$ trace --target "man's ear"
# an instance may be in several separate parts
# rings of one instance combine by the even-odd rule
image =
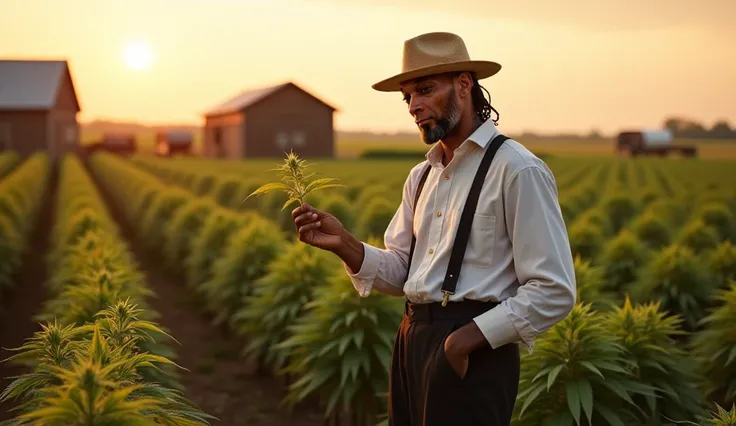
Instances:
[[[463,98],[471,96],[473,81],[472,76],[467,72],[463,72],[458,76],[457,83],[459,88],[458,92],[460,97]]]

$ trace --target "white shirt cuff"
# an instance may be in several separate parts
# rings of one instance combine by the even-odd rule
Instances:
[[[364,242],[362,244],[364,248],[364,259],[359,271],[351,273],[347,265],[343,263],[346,272],[350,278],[355,288],[361,297],[367,297],[370,295],[372,284],[376,277],[382,259],[379,251],[381,250]]]
[[[473,319],[474,321],[493,349],[509,343],[515,343],[520,341],[520,336],[515,326],[506,312],[503,305],[499,305]],[[532,349],[532,343],[524,341],[525,346],[530,350]]]

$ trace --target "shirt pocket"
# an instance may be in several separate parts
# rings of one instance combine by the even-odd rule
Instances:
[[[489,268],[493,266],[493,254],[496,241],[496,225],[497,221],[495,215],[481,214],[474,214],[473,220],[464,258],[464,263],[478,267],[485,268]]]

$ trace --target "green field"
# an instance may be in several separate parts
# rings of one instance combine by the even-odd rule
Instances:
[[[15,167],[0,178],[0,235],[11,235],[13,244],[0,243],[0,266],[1,290],[20,285],[21,254],[27,251],[34,217],[48,191],[58,191],[50,249],[50,277],[45,283],[51,301],[42,310],[44,320],[55,318],[63,326],[95,321],[93,314],[117,303],[117,316],[126,309],[123,299],[139,305],[141,318],[166,323],[183,348],[164,338],[159,345],[137,340],[134,347],[164,356],[181,353],[187,371],[141,369],[139,374],[110,376],[112,388],[100,392],[99,399],[137,383],[150,387],[163,383],[151,404],[159,409],[167,404],[165,395],[181,383],[184,395],[213,416],[234,416],[248,404],[232,402],[225,410],[208,396],[213,390],[187,377],[213,374],[233,389],[235,394],[248,392],[253,383],[232,372],[236,365],[252,364],[263,376],[283,385],[282,401],[290,408],[310,407],[344,425],[378,424],[383,418],[389,355],[402,310],[402,299],[376,295],[361,300],[336,257],[298,242],[283,194],[271,194],[240,203],[247,194],[275,176],[270,171],[280,160],[231,161],[196,158],[158,158],[142,154],[128,159],[101,152],[91,157],[86,167],[74,156],[63,160],[58,181],[50,180],[45,160],[5,161]],[[611,156],[607,144],[582,143],[521,141],[545,157],[556,178],[574,257],[579,300],[568,317],[538,338],[533,353],[522,352],[522,381],[513,426],[566,425],[663,425],[686,420],[702,425],[736,424],[736,411],[730,413],[730,423],[708,423],[720,405],[729,410],[736,401],[736,158],[727,144],[697,141],[704,155],[700,159],[650,158],[623,159]],[[401,187],[415,160],[370,160],[344,159],[320,161],[312,167],[319,175],[338,178],[346,187],[327,189],[308,201],[335,214],[357,237],[381,247],[382,234],[401,199]],[[61,359],[65,374],[57,379],[73,387],[84,368],[94,361],[94,342],[104,341],[111,349],[140,330],[132,327],[118,334],[93,334],[94,328],[63,342],[81,341],[78,360]],[[187,317],[205,314],[212,334],[223,329],[236,350],[227,363],[208,356],[209,340],[191,335]],[[72,397],[56,382],[31,382],[28,388],[59,396],[41,403],[47,407]],[[149,293],[186,294],[197,303],[180,306],[164,299],[154,303]],[[296,415],[282,424],[311,425],[308,416]],[[353,142],[341,146],[360,152],[377,144]],[[56,359],[44,359],[35,368],[41,371]],[[152,416],[130,406],[131,416]],[[114,359],[130,359],[131,353],[125,349]],[[44,412],[29,406],[25,411],[42,416]],[[249,404],[266,404],[262,395]],[[187,411],[180,403],[172,413]],[[107,323],[97,318],[98,329]]]
[[[527,137],[521,136],[516,139],[535,153],[562,156],[615,156],[614,138],[587,139],[583,138],[575,139],[560,137]],[[413,139],[398,138],[391,136],[376,137],[370,140],[362,140],[351,137],[342,137],[339,132],[335,142],[336,158],[356,158],[367,151],[376,150],[389,150],[425,152],[428,148],[419,138]],[[698,149],[698,157],[706,159],[736,159],[736,140],[702,139],[684,139],[675,139],[674,145],[695,145]],[[141,153],[152,153],[154,144],[152,135],[140,135],[137,140],[138,146]],[[82,144],[87,144],[97,139],[100,135],[84,134]],[[201,152],[202,139],[197,135],[194,144],[194,149],[197,153]]]
[[[537,154],[546,154],[569,157],[590,156],[615,156],[615,149],[614,140],[605,138],[599,139],[576,139],[533,137],[518,137],[518,141]],[[337,151],[339,157],[355,157],[367,151],[377,149],[392,149],[402,151],[410,151],[415,150],[419,152],[426,151],[427,147],[418,138],[415,140],[376,141],[342,140],[337,140]],[[698,149],[698,156],[705,159],[736,159],[736,140],[676,139],[674,145],[695,145]]]

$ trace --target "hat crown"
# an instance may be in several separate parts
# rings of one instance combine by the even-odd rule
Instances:
[[[433,32],[420,35],[405,41],[404,45],[402,63],[402,72],[406,72],[425,67],[435,65],[466,61],[470,60],[469,54],[463,40],[458,35],[446,32]]]

